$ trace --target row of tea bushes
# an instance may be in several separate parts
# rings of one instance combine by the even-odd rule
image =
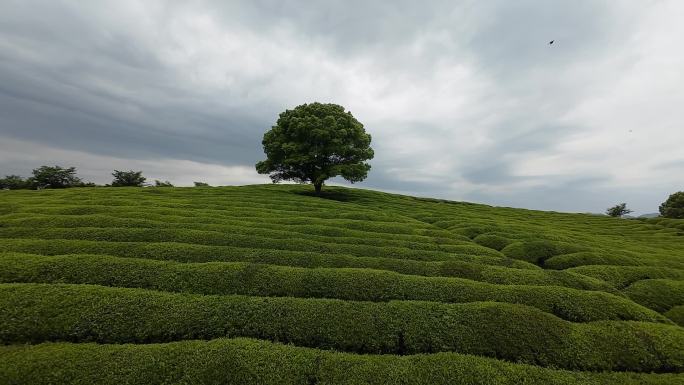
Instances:
[[[684,370],[684,330],[677,326],[641,322],[609,321],[581,324],[571,323],[531,307],[502,303],[488,302],[457,304],[411,301],[396,301],[381,303],[333,300],[239,296],[208,296],[82,285],[1,284],[0,289],[0,342],[5,343],[36,343],[50,341],[117,343],[147,343],[223,337],[250,337],[304,346],[358,353],[381,353],[414,354],[452,351],[558,368],[599,371],[678,372]]]
[[[495,301],[529,305],[567,320],[578,322],[602,320],[633,320],[657,322],[667,322],[666,318],[625,298],[598,291],[587,291],[553,286],[499,285],[458,278],[412,276],[370,269],[313,269],[242,263],[219,263],[189,264],[117,258],[105,256],[62,256],[52,257],[18,254],[0,255],[0,261],[4,267],[0,274],[0,282],[78,283],[207,294],[235,294],[265,296],[282,296],[343,299],[364,301],[419,300],[453,303],[484,301]]]
[[[681,374],[600,373],[556,370],[455,353],[404,356],[386,355],[359,355],[296,347],[242,338],[232,339],[221,338],[209,341],[187,341],[162,344],[130,345],[117,345],[54,343],[0,347],[0,377],[14,385],[92,384],[111,385],[162,385],[173,384],[218,385],[269,384],[294,385],[432,385],[675,385],[684,383]]]

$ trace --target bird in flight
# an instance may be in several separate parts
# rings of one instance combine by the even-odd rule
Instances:
[[[552,45],[553,44],[555,40],[552,40],[547,44]]]

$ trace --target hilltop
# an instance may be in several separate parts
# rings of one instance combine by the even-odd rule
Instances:
[[[684,381],[684,221],[658,218],[629,219],[506,208],[329,186],[319,198],[307,185],[256,185],[237,187],[164,188],[84,188],[32,191],[0,191],[0,342],[0,376],[13,384],[85,383],[112,384],[242,384],[246,383],[319,384],[674,384]]]

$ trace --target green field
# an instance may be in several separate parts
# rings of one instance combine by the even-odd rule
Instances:
[[[0,375],[0,384],[593,384],[684,384],[684,220],[629,220],[590,215],[534,211],[395,195],[359,189],[326,187],[322,197],[313,196],[308,185],[261,185],[255,186],[210,188],[82,188],[34,191],[0,191]]]

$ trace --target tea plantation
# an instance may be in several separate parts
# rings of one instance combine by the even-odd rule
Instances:
[[[634,384],[684,384],[684,220],[649,219],[636,220],[524,210],[395,195],[359,189],[327,187],[322,197],[312,196],[311,187],[291,184],[211,188],[82,188],[34,191],[0,191],[0,384]]]

